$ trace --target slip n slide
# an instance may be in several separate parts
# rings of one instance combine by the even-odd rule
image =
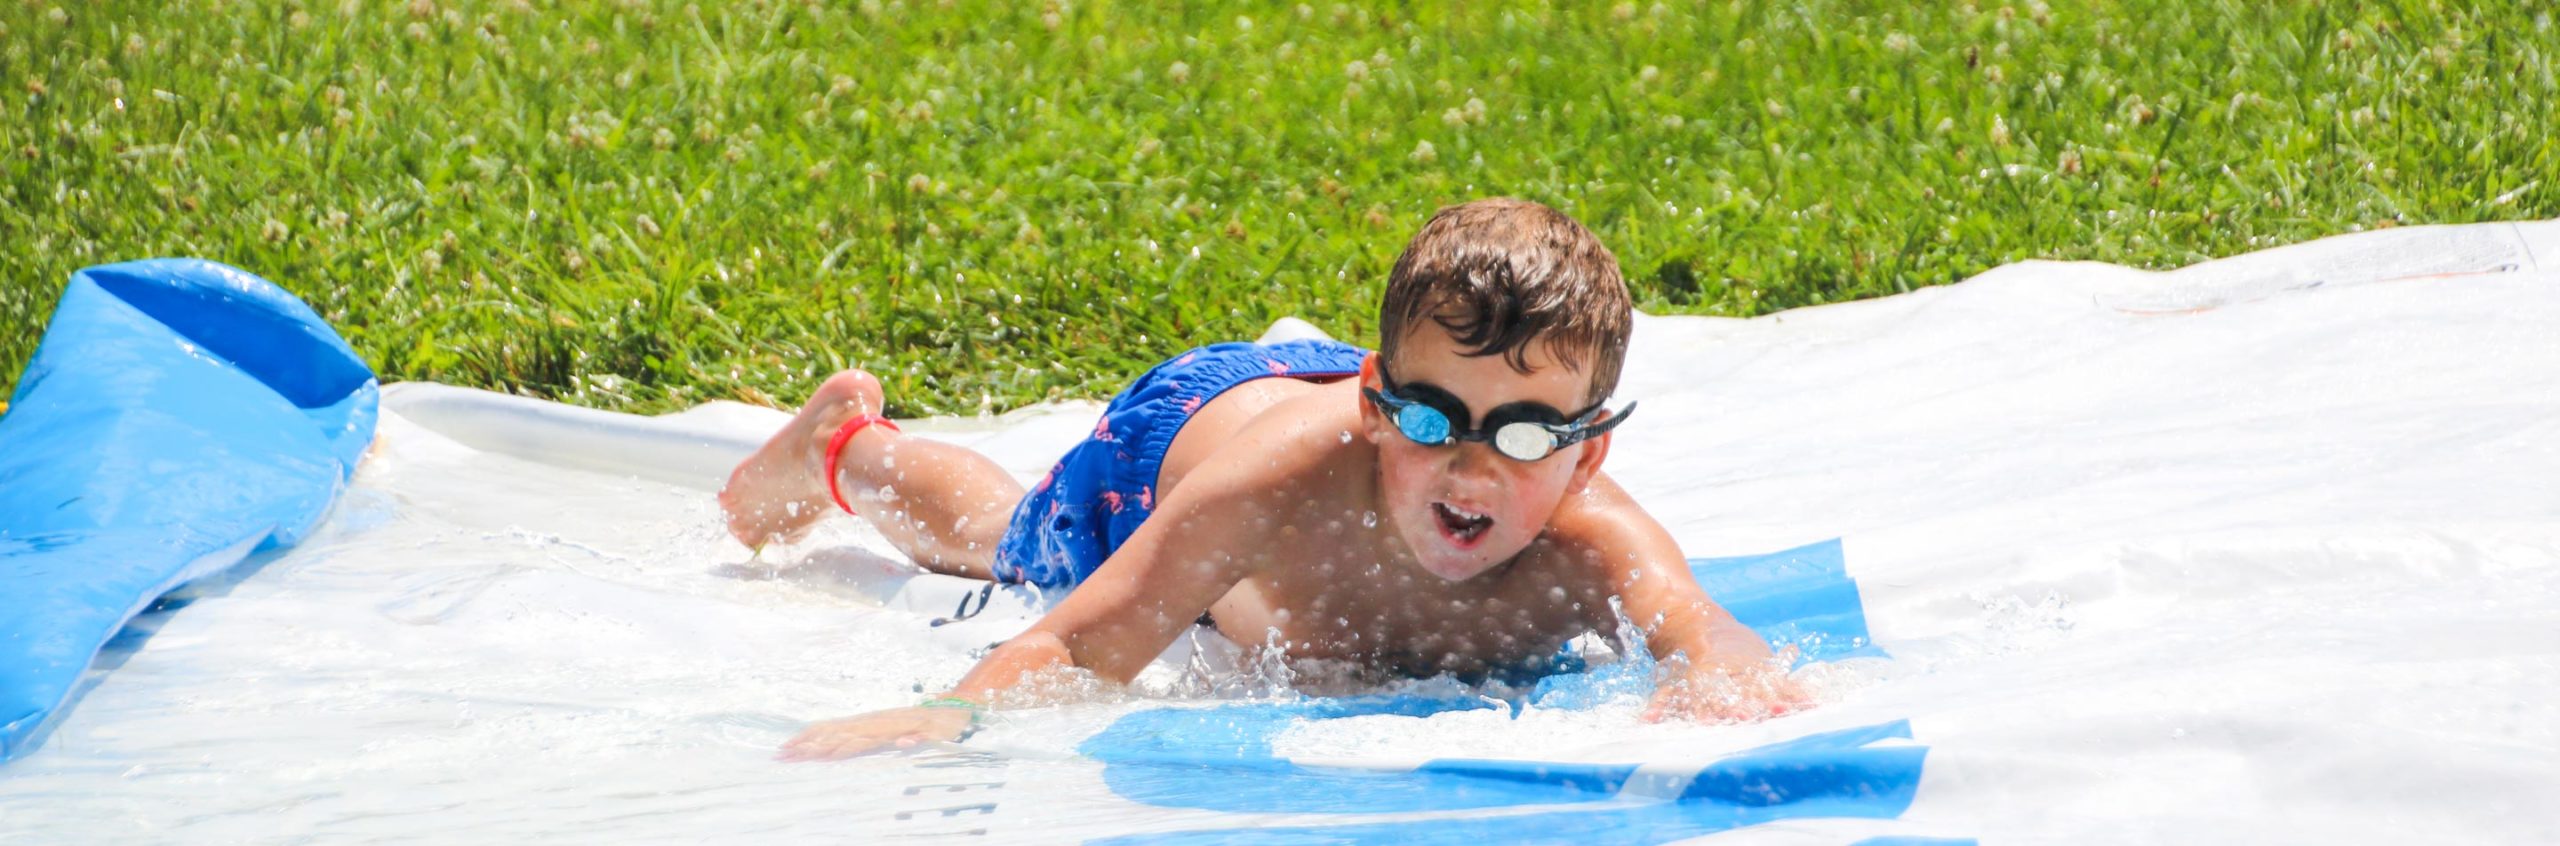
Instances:
[[[2560,221],[2404,228],[2348,235],[2167,271],[2028,261],[1943,288],[1749,319],[1640,317],[1620,394],[1647,409],[1621,430],[1607,471],[1671,528],[1709,593],[1795,659],[1819,706],[1758,724],[1644,723],[1650,667],[1589,640],[1579,667],[1526,688],[1489,691],[1434,679],[1335,697],[1306,696],[1206,631],[1183,639],[1128,689],[1001,715],[964,744],[827,764],[777,764],[772,751],[806,722],[910,703],[955,681],[977,652],[1029,624],[1050,597],[916,571],[857,520],[831,520],[810,541],[752,559],[723,532],[710,490],[783,416],[728,403],[647,419],[427,383],[380,385],[330,329],[273,286],[206,262],[123,264],[83,273],[0,425],[0,758],[0,841],[23,842],[411,837],[657,841],[1096,843],[1723,843],[2551,841],[2560,831],[2560,653],[2548,645],[2560,599]],[[979,420],[900,421],[911,434],[969,444],[1030,479],[1091,426],[1099,406],[1077,402]]]

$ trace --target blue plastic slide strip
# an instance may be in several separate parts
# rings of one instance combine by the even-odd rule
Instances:
[[[1488,699],[1381,696],[1138,711],[1124,716],[1078,749],[1104,766],[1103,779],[1117,796],[1150,805],[1244,814],[1330,815],[1336,823],[1278,828],[1234,826],[1106,840],[1112,844],[1309,844],[1657,843],[1696,837],[1777,820],[1820,818],[1895,819],[1913,802],[1927,752],[1903,720],[1814,734],[1680,767],[1664,760],[1645,762],[1658,774],[1688,769],[1687,785],[1674,796],[1635,797],[1623,792],[1639,764],[1440,759],[1409,766],[1308,766],[1274,755],[1272,738],[1301,722],[1390,715],[1413,717],[1498,707]],[[1841,543],[1834,540],[1764,555],[1691,561],[1692,571],[1709,594],[1776,647],[1796,649],[1798,663],[1883,654],[1870,640],[1859,592],[1847,573]],[[1616,663],[1542,679],[1527,699],[1540,708],[1580,709],[1651,692],[1652,660],[1640,651]],[[1485,816],[1414,818],[1454,811],[1498,811]]]
[[[1795,649],[1796,665],[1854,657],[1886,657],[1871,641],[1857,584],[1848,577],[1842,541],[1835,539],[1763,555],[1691,560],[1691,572],[1712,599],[1779,650]]]
[[[1710,597],[1781,652],[1792,650],[1795,665],[1860,657],[1885,657],[1885,652],[1873,644],[1867,627],[1860,592],[1847,573],[1842,541],[1834,539],[1776,552],[1749,556],[1690,559],[1691,572]],[[1617,696],[1641,695],[1652,690],[1653,662],[1641,649],[1623,661],[1582,672],[1564,673],[1539,680],[1530,700],[1543,707],[1562,709],[1588,708]]]
[[[322,319],[292,295],[242,270],[203,260],[162,259],[94,267],[74,274],[0,424],[0,762],[27,753],[62,710],[96,653],[128,620],[170,589],[233,566],[254,552],[294,544],[320,520],[344,486],[373,435],[379,390],[373,373]]]
[[[1303,794],[1278,811],[1346,814],[1343,824],[1284,827],[1232,828],[1131,836],[1093,842],[1114,846],[1220,844],[1368,844],[1478,846],[1491,843],[1667,843],[1764,823],[1794,819],[1894,819],[1914,800],[1926,753],[1924,746],[1894,744],[1912,738],[1907,721],[1820,733],[1727,756],[1704,764],[1677,795],[1659,799],[1631,799],[1594,791],[1588,777],[1605,771],[1622,782],[1632,767],[1511,761],[1509,777],[1489,779],[1438,760],[1406,772],[1335,773],[1333,778],[1297,784]],[[1409,813],[1400,818],[1362,820],[1356,815],[1384,816],[1388,806],[1363,794],[1380,789],[1436,799],[1393,808]],[[1460,818],[1411,818],[1410,812],[1507,806],[1522,812]],[[1232,788],[1233,781],[1195,773],[1201,792]],[[1223,810],[1273,811],[1264,807],[1219,807]],[[1322,808],[1328,798],[1341,807]]]

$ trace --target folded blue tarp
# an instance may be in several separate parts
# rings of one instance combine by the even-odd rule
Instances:
[[[100,648],[131,618],[168,590],[232,566],[255,552],[294,544],[319,521],[346,483],[373,435],[379,390],[373,373],[322,319],[289,293],[242,270],[202,260],[149,260],[90,268],[73,276],[0,424],[0,762],[28,752],[63,707]]]

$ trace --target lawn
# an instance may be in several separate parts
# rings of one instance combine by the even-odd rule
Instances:
[[[513,390],[598,407],[655,412],[717,398],[792,404],[826,371],[857,364],[882,374],[896,415],[994,411],[1049,397],[1102,397],[1161,356],[1200,342],[1251,337],[1277,315],[1299,314],[1351,340],[1375,337],[1375,302],[1394,253],[1434,207],[1486,194],[1529,196],[1580,217],[1614,248],[1647,311],[1747,315],[1944,284],[2019,258],[2091,259],[2160,267],[2368,227],[2560,216],[2560,39],[2548,4],[2428,2],[1830,2],[1353,4],[1009,2],[269,2],[265,0],[7,1],[0,15],[0,389],[15,381],[64,278],[81,266],[158,255],[206,256],[250,269],[306,297],[385,375]]]

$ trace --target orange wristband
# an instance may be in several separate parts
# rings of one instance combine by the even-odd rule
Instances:
[[[862,414],[846,422],[832,436],[825,452],[824,468],[831,497],[847,514],[858,514],[841,494],[837,480],[841,451],[853,436],[862,429],[875,424],[884,426],[893,431],[902,431],[892,421],[878,414]]]

